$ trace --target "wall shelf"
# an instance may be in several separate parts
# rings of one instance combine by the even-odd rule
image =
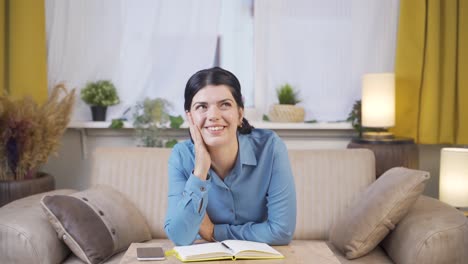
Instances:
[[[348,142],[356,134],[350,123],[346,122],[320,123],[285,123],[263,122],[250,122],[255,128],[270,129],[274,131],[287,143],[288,147],[301,148],[301,142],[314,141],[336,141],[336,140]],[[86,160],[88,153],[87,146],[88,137],[133,137],[135,131],[131,122],[124,122],[124,127],[120,129],[113,129],[109,128],[111,122],[74,121],[69,124],[68,128],[79,131],[80,135],[82,158]],[[188,138],[188,126],[184,123],[179,130],[170,128],[163,129],[162,136],[179,140],[183,140]]]

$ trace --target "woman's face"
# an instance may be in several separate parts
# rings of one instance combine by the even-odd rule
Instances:
[[[242,124],[243,112],[242,108],[239,108],[228,86],[224,85],[208,85],[197,92],[193,98],[191,108],[190,110],[194,124],[200,129],[205,144],[209,147],[230,146],[234,141],[237,145],[236,136],[238,125]]]

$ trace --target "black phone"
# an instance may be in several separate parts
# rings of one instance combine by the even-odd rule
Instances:
[[[165,258],[164,250],[160,247],[140,247],[136,249],[137,251],[137,260],[145,261],[146,260],[164,260]]]

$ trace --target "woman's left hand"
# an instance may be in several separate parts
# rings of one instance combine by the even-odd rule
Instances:
[[[199,233],[202,238],[207,241],[213,242],[214,240],[213,236],[214,234],[214,225],[207,214],[205,214],[205,215],[200,226]]]

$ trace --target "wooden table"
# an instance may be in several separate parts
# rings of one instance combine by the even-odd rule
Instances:
[[[274,263],[296,263],[333,264],[340,264],[340,262],[328,246],[325,241],[311,240],[312,241],[302,240],[293,240],[290,245],[284,246],[274,246],[275,249],[282,253],[285,257],[284,259],[274,259],[266,261],[264,260],[240,260],[232,261],[228,260],[201,262],[191,262],[194,263],[221,264],[231,263],[230,262],[237,264],[240,263]],[[136,258],[136,247],[147,247],[160,246],[166,251],[171,250],[174,246],[169,240],[153,240],[146,243],[132,243],[128,250],[122,258],[120,264],[156,264],[179,263],[183,263],[173,256],[169,256],[163,261],[138,261]]]

